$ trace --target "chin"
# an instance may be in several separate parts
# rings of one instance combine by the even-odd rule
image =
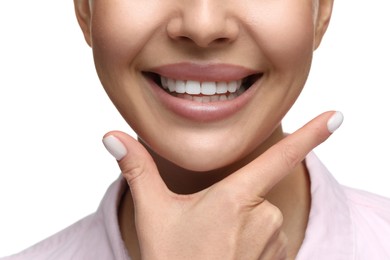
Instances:
[[[225,167],[230,164],[219,161],[211,161],[207,162],[200,160],[192,160],[188,158],[190,160],[183,160],[180,162],[176,163],[176,165],[189,171],[196,172],[209,172]]]
[[[214,151],[206,150],[201,150],[197,149],[196,151],[188,152],[189,150],[188,148],[185,153],[182,150],[174,152],[170,151],[171,153],[165,157],[168,160],[181,168],[194,172],[209,172],[223,168],[224,168],[238,161],[240,158],[239,154],[234,154],[230,151],[223,151],[219,148]]]

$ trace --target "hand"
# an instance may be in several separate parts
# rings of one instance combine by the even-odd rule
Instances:
[[[111,132],[106,135],[104,141],[107,148],[117,159],[123,175],[126,179],[130,188],[134,202],[136,226],[142,258],[148,259],[287,259],[287,239],[281,228],[283,221],[283,217],[279,209],[264,199],[265,195],[282,179],[297,166],[312,149],[327,139],[330,135],[342,123],[342,116],[334,112],[328,112],[319,116],[294,133],[285,138],[247,165],[223,180],[200,192],[189,195],[179,195],[172,192],[168,189],[163,181],[151,156],[141,144],[126,134],[119,132]]]

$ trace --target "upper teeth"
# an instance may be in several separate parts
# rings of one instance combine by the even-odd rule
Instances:
[[[190,80],[185,81],[172,79],[161,76],[161,81],[163,88],[167,89],[171,92],[182,93],[186,93],[192,95],[197,95],[201,94],[206,95],[225,94],[229,92],[234,94],[241,86],[242,80],[233,81],[227,82],[202,82],[198,81]]]

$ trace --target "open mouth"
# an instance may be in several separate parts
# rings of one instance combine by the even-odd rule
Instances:
[[[217,102],[231,100],[235,99],[247,90],[257,81],[262,77],[262,73],[253,74],[241,79],[229,81],[207,81],[203,82],[194,80],[181,80],[165,77],[153,72],[144,72],[143,74],[163,89],[164,91],[172,96],[201,103]]]

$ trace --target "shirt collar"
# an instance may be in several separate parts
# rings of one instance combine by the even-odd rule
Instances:
[[[118,217],[118,210],[120,202],[127,188],[127,184],[125,179],[120,175],[118,179],[110,185],[97,211],[98,217],[102,219],[104,227],[108,240],[110,249],[116,260],[130,260],[128,252],[122,238],[120,231]]]
[[[342,187],[332,176],[324,165],[320,161],[313,152],[307,155],[305,162],[309,173],[311,184],[311,206],[308,224],[306,231],[304,240],[298,255],[297,259],[354,259],[354,244],[352,223],[347,199]]]

